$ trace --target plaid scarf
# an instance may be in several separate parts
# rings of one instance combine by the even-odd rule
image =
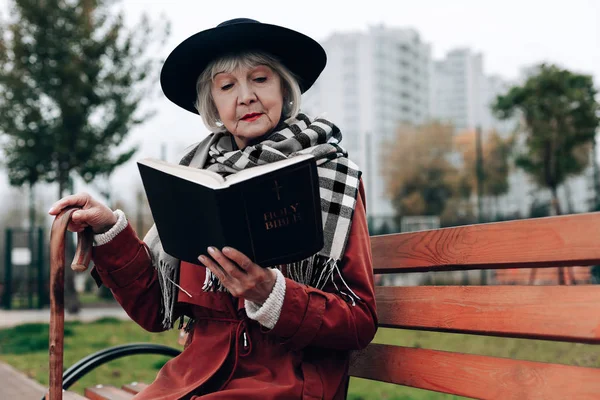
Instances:
[[[214,133],[184,156],[180,164],[214,171],[225,177],[242,170],[303,154],[310,154],[315,157],[318,169],[324,237],[324,247],[314,255],[298,262],[278,266],[284,275],[300,283],[321,289],[330,281],[344,299],[354,305],[358,297],[345,282],[339,269],[349,235],[358,189],[361,172],[355,164],[347,158],[347,153],[339,144],[342,138],[340,130],[332,123],[322,118],[312,120],[304,114],[300,114],[295,118],[291,118],[280,124],[275,130],[257,144],[247,146],[242,151],[236,148],[231,134],[227,132]],[[159,280],[163,295],[163,304],[165,313],[163,323],[168,329],[173,325],[172,316],[176,297],[179,261],[165,254],[154,226],[144,239],[151,251],[154,264],[159,272]],[[203,290],[208,291],[226,291],[218,279],[207,269]]]

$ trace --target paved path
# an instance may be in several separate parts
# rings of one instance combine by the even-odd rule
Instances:
[[[47,388],[6,364],[0,361],[0,399],[20,400],[39,399],[47,392]],[[49,309],[44,309],[40,310],[0,310],[0,329],[14,326],[25,323],[49,323],[50,313]],[[84,308],[76,315],[65,314],[65,320],[72,320],[91,321],[105,317],[113,317],[126,320],[130,319],[121,307],[106,307],[104,308]]]
[[[40,310],[0,310],[0,329],[14,326],[25,323],[49,323],[50,315],[49,309],[44,309]],[[69,321],[78,320],[86,322],[95,320],[106,317],[111,317],[128,320],[129,318],[123,309],[119,307],[106,307],[102,308],[84,308],[76,315],[71,315],[65,312],[65,320]]]
[[[12,400],[13,399],[18,400],[41,399],[43,395],[47,392],[46,388],[37,382],[31,379],[7,364],[0,362],[0,399]]]

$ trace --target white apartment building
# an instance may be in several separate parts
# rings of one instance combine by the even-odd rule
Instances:
[[[418,124],[434,119],[452,122],[459,131],[480,126],[484,132],[494,129],[504,136],[510,135],[516,127],[517,120],[500,121],[492,115],[490,107],[496,96],[507,91],[512,84],[499,77],[485,75],[482,54],[464,48],[451,51],[441,60],[434,63],[431,58],[431,45],[424,42],[416,30],[393,28],[377,25],[363,31],[333,34],[321,42],[328,55],[328,65],[315,84],[303,97],[303,111],[313,116],[324,113],[342,129],[344,137],[342,144],[362,170],[368,198],[367,203],[369,216],[379,218],[394,215],[394,210],[385,192],[385,185],[378,162],[382,161],[382,148],[387,140],[393,140],[396,127],[402,123]],[[539,189],[522,170],[515,170],[509,177],[510,192],[498,199],[484,199],[490,213],[528,215],[533,200],[544,196]],[[580,211],[589,201],[589,173],[585,177],[570,180],[567,186],[569,190],[560,189],[561,197],[565,198],[565,211],[567,211],[566,197],[572,198],[573,210]]]
[[[443,122],[451,122],[458,132],[474,128],[483,121],[483,102],[482,96],[484,92],[485,78],[483,72],[483,56],[479,53],[474,53],[467,49],[457,49],[449,52],[443,60],[435,61],[433,65],[431,100],[431,116]]]
[[[321,42],[327,53],[328,65],[313,87],[303,97],[303,110],[311,115],[325,114],[341,128],[344,138],[342,144],[349,152],[350,158],[356,162],[363,172],[363,178],[368,197],[367,204],[369,215],[375,217],[389,216],[395,214],[390,201],[386,198],[384,181],[381,175],[379,163],[385,141],[393,139],[395,130],[400,123],[420,124],[428,119],[430,106],[429,101],[431,66],[431,49],[429,44],[423,42],[418,33],[411,29],[391,29],[381,25],[368,28],[367,32],[336,33]]]
[[[516,118],[505,120],[500,120],[493,115],[491,108],[492,104],[495,102],[498,95],[506,94],[512,85],[510,82],[497,75],[484,76],[484,83],[482,87],[482,93],[481,98],[482,102],[481,127],[484,132],[495,130],[501,135],[506,137],[513,133],[517,125],[517,121]]]
[[[483,64],[483,55],[466,48],[460,48],[448,52],[444,59],[433,62],[433,68],[431,90],[431,117],[440,121],[452,123],[457,131],[472,130],[479,126],[484,133],[493,129],[504,135],[510,134],[516,126],[516,120],[499,120],[492,114],[491,107],[497,96],[506,92],[511,86],[509,82],[496,75],[489,76],[485,74]]]

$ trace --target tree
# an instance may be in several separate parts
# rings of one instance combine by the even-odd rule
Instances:
[[[42,180],[59,183],[59,197],[63,197],[70,172],[75,171],[88,183],[98,174],[109,174],[118,166],[128,161],[136,151],[133,147],[115,155],[113,150],[123,142],[132,127],[145,121],[150,114],[139,114],[139,105],[148,92],[147,84],[157,60],[145,57],[145,50],[156,38],[146,17],[131,33],[126,32],[123,14],[111,15],[111,0],[46,0],[42,2],[31,0],[14,0],[12,7],[12,21],[3,24],[4,35],[0,43],[0,132],[9,137],[4,149],[11,184],[18,185]]]
[[[502,138],[497,132],[493,130],[484,135],[485,139],[482,148],[483,173],[482,186],[482,195],[496,199],[497,197],[507,193],[509,189],[508,177],[511,167],[511,157],[513,145],[513,138]],[[476,131],[466,131],[455,137],[455,146],[461,151],[463,162],[463,167],[461,171],[463,175],[463,179],[467,182],[465,186],[471,188],[474,195],[477,187],[477,174],[476,165],[477,161],[476,142]]]
[[[438,123],[431,123],[419,127],[403,126],[398,129],[394,140],[384,144],[383,151],[382,173],[386,183],[386,191],[393,204],[398,216],[431,215],[442,215],[450,198],[458,194],[465,182],[461,181],[456,168],[450,161],[453,154],[453,130],[451,126]]]
[[[551,191],[554,214],[561,214],[561,208],[557,195],[557,188],[570,176],[580,174],[589,165],[595,133],[600,123],[599,115],[600,107],[595,98],[596,93],[591,76],[574,73],[554,65],[541,64],[534,75],[530,76],[523,85],[512,87],[506,94],[498,96],[492,108],[499,118],[510,118],[516,111],[520,114],[524,123],[526,138],[526,150],[516,158],[516,164],[530,174],[538,183]]]
[[[119,166],[131,159],[137,148],[118,149],[133,127],[147,120],[151,113],[141,111],[140,104],[149,95],[158,61],[147,55],[151,44],[162,44],[168,35],[168,23],[158,29],[144,16],[138,26],[129,31],[125,28],[123,13],[113,13],[113,0],[12,0],[10,21],[0,21],[0,122],[0,133],[3,137],[4,162],[11,184],[17,186],[27,184],[32,186],[41,181],[58,183],[58,198],[64,196],[72,171],[90,183],[97,175],[109,175]]]
[[[513,138],[502,138],[497,132],[493,131],[489,136],[484,147],[484,170],[485,178],[484,193],[490,196],[497,197],[507,193],[509,189],[508,177],[511,167],[511,160],[512,150],[514,142]]]

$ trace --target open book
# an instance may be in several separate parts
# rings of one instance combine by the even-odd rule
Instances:
[[[319,189],[319,181],[315,158],[310,155],[304,155],[247,169],[225,177],[215,172],[183,166],[149,158],[138,161],[138,166],[150,207],[164,250],[169,254],[181,260],[198,264],[197,256],[207,253],[207,246],[214,246],[221,249],[225,246],[230,246],[244,253],[256,263],[264,267],[299,261],[319,251],[324,246]]]

